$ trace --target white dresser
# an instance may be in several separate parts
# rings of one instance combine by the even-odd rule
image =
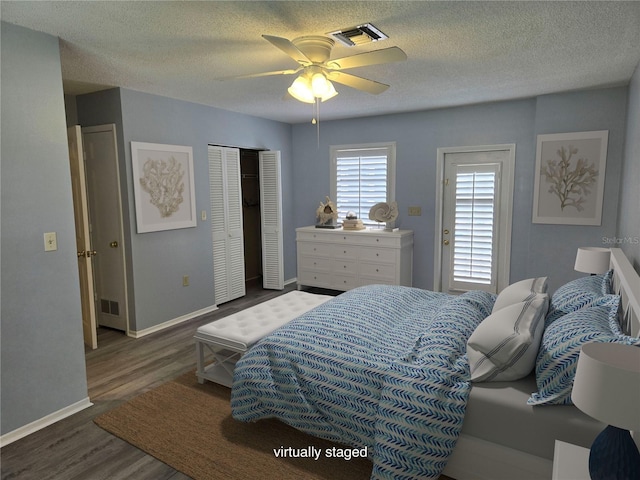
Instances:
[[[312,286],[344,291],[363,285],[374,284],[384,284],[412,286],[413,230],[399,230],[395,232],[386,232],[382,230],[370,229],[355,231],[339,229],[324,229],[311,226],[296,229],[297,253],[297,287]]]

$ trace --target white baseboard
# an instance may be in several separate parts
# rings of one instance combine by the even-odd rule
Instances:
[[[138,331],[130,330],[127,335],[134,338],[139,338],[165,329],[212,312],[218,309],[217,305],[213,305],[184,315],[152,327]]]
[[[287,280],[284,281],[284,285],[287,285],[298,282],[297,281],[297,277],[294,277],[294,278]]]
[[[11,443],[27,436],[80,411],[92,406],[93,404],[87,396],[86,398],[48,415],[4,435],[0,436],[0,447],[3,447]]]

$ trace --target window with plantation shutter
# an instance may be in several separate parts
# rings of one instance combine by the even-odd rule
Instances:
[[[494,267],[496,215],[498,210],[496,185],[496,181],[499,168],[498,164],[477,166],[473,165],[461,165],[457,166],[455,185],[455,221],[453,239],[453,282],[460,287],[475,284],[491,286],[496,285],[496,271]]]
[[[372,206],[380,202],[394,201],[395,144],[385,144],[346,146],[331,146],[332,177],[331,186],[331,198],[336,204],[339,221],[345,220],[348,211],[354,212],[365,225],[373,225],[377,223],[368,219],[369,212]]]

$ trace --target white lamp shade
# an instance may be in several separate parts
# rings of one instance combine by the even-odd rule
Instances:
[[[640,346],[636,346],[613,343],[590,343],[583,345],[579,358],[572,391],[572,400],[575,406],[588,415],[606,424],[627,430],[640,431]]]
[[[610,260],[610,249],[598,247],[580,247],[578,250],[574,268],[576,271],[593,274],[601,274],[606,272],[609,270]]]
[[[292,84],[288,89],[289,94],[299,101],[306,103],[315,103],[315,98],[312,91],[311,86],[309,79],[301,75],[296,78]]]

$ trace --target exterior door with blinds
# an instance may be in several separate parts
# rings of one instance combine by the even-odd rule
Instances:
[[[496,293],[509,283],[512,200],[513,184],[513,162],[515,158],[515,146],[481,147],[477,150],[471,149],[439,151],[443,175],[441,193],[442,202],[441,219],[437,236],[437,249],[436,256],[440,256],[439,284],[442,291],[453,293],[475,290],[483,290]]]

